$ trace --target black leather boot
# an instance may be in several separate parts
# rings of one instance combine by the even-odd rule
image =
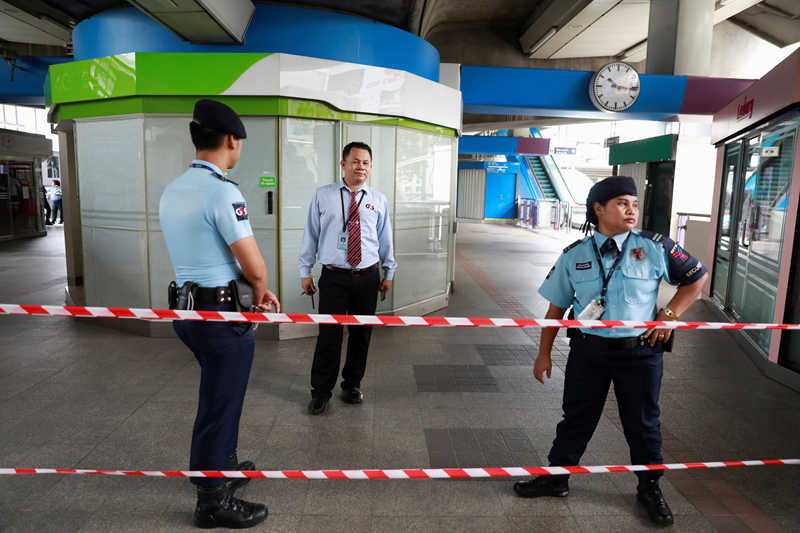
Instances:
[[[217,486],[208,488],[202,487],[197,488],[198,501],[194,515],[194,523],[199,528],[214,528],[219,527],[237,529],[251,528],[267,519],[268,511],[265,505],[248,502],[235,498],[229,493],[227,483],[223,483]]]
[[[228,470],[235,471],[235,470],[242,471],[249,471],[257,469],[252,461],[244,461],[241,463],[238,462],[237,453],[235,450],[230,458]],[[250,478],[230,478],[225,482],[228,486],[228,491],[232,496],[236,490],[248,484],[251,480]]]
[[[647,511],[649,518],[654,524],[662,526],[668,526],[674,524],[674,519],[670,508],[663,497],[659,484],[658,478],[650,478],[640,477],[637,489],[637,499],[643,504]]]
[[[569,495],[569,488],[568,483],[569,475],[543,475],[530,480],[522,481],[515,483],[514,490],[517,494],[523,497],[532,498],[544,496],[565,497]]]

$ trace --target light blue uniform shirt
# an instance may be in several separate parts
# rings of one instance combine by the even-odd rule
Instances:
[[[347,261],[347,251],[338,249],[338,234],[343,231],[343,226],[348,215],[352,196],[343,180],[337,183],[321,187],[316,190],[311,201],[303,234],[301,253],[298,255],[301,277],[310,277],[317,255],[321,264],[347,269],[367,268],[380,260],[384,273],[384,279],[391,280],[397,267],[393,254],[392,231],[387,200],[383,194],[365,185],[356,191],[356,202],[361,201],[362,191],[365,191],[359,210],[361,225],[361,243],[362,259],[358,265],[350,265]],[[344,218],[342,207],[342,198],[344,198]]]
[[[669,264],[669,258],[665,245],[643,236],[634,230],[630,235],[624,254],[610,280],[606,296],[605,311],[599,320],[628,320],[649,321],[654,319],[657,313],[656,302],[661,278],[676,286],[682,280],[670,278],[670,269],[675,274],[677,270]],[[593,237],[587,237],[565,250],[539,289],[539,294],[558,307],[567,308],[573,305],[575,317],[594,299],[599,301],[603,283],[595,252],[590,239],[594,238],[599,251],[608,238],[595,230]],[[615,338],[636,336],[644,331],[627,328],[580,329],[584,332],[603,337]],[[614,262],[612,254],[601,255],[606,274]],[[628,233],[612,237],[620,251]]]
[[[202,287],[226,286],[231,280],[243,278],[242,270],[229,245],[253,234],[247,214],[245,201],[240,191],[234,184],[220,179],[205,168],[190,168],[167,186],[160,200],[159,219],[179,286],[188,281],[196,282]],[[196,159],[193,163],[205,165],[222,175],[221,170],[213,164]]]

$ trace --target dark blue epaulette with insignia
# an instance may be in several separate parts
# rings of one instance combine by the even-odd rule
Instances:
[[[655,242],[663,244],[664,236],[661,234],[646,230],[639,230],[638,232],[642,237],[653,240]]]
[[[693,283],[702,277],[708,270],[697,259],[693,257],[678,244],[669,237],[651,231],[643,230],[637,232],[644,238],[649,239],[662,245],[668,257],[668,266],[670,278],[674,280],[681,286]]]
[[[572,249],[584,241],[584,239],[579,239],[563,249],[564,254],[565,253]]]

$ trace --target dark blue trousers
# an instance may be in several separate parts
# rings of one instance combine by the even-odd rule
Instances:
[[[201,377],[199,391],[199,403],[192,437],[190,470],[228,470],[230,457],[237,448],[240,418],[254,354],[255,336],[252,324],[242,323],[174,321],[173,326],[179,337],[193,353],[201,368]],[[213,487],[225,482],[224,478],[191,478],[194,484],[204,487]],[[195,307],[199,310],[231,311],[228,304],[202,303]]]
[[[613,351],[600,348],[581,337],[578,331],[570,343],[570,351],[566,368],[563,401],[564,418],[557,426],[557,435],[548,457],[550,464],[556,466],[577,466],[601,417],[611,383],[613,383],[624,433],[630,449],[631,464],[661,464],[663,460],[661,454],[660,410],[658,404],[663,368],[663,350],[660,342],[653,347],[646,345],[622,351]],[[641,477],[661,477],[662,471],[636,473]]]

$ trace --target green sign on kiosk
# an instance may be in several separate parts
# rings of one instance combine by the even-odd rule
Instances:
[[[266,187],[275,188],[276,186],[276,177],[270,176],[261,176],[260,178],[260,182],[259,186],[262,187]]]

